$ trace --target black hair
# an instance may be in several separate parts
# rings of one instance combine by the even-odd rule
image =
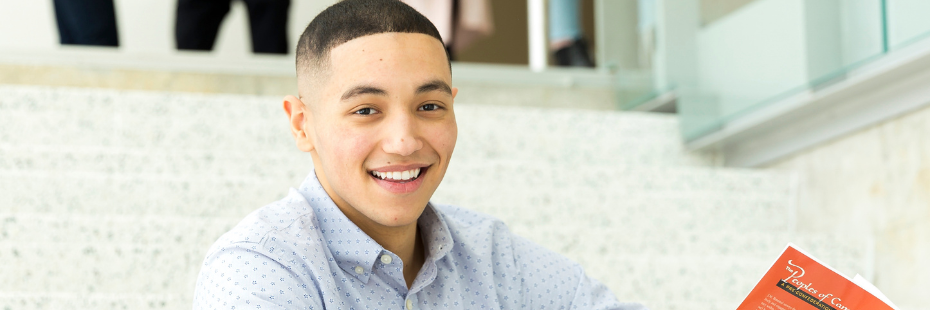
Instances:
[[[442,42],[442,38],[434,25],[423,15],[408,5],[398,0],[345,0],[334,4],[317,15],[309,24],[299,39],[296,54],[296,63],[298,75],[314,66],[323,66],[322,60],[328,59],[330,51],[337,46],[359,37],[376,34],[393,32],[406,33],[419,33],[431,36]],[[446,51],[447,59],[452,60]]]

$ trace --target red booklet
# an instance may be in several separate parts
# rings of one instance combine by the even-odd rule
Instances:
[[[818,261],[790,243],[785,250],[737,309],[738,310],[889,310],[895,309],[880,292],[861,278],[851,280]]]

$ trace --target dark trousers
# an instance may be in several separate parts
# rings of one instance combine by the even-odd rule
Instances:
[[[208,51],[212,50],[221,24],[230,9],[231,0],[178,0],[177,15],[175,33],[177,48],[181,50],[199,50]],[[288,10],[291,0],[244,0],[248,11],[253,53],[264,53],[287,54],[289,49],[287,38],[287,30]]]
[[[108,46],[118,46],[119,44],[113,0],[54,0],[54,8],[60,36],[60,44],[66,44]]]

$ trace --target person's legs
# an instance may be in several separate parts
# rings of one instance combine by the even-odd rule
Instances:
[[[581,38],[582,34],[579,17],[579,4],[578,0],[551,0],[549,3],[549,40],[551,45],[556,49],[570,45],[571,42]]]
[[[175,34],[176,43],[179,50],[197,50],[208,51],[212,50],[220,27],[224,18],[230,9],[230,4],[231,0],[178,0]]]
[[[253,52],[260,53],[287,54],[289,46],[287,40],[287,33],[288,11],[291,0],[245,0],[248,10],[251,33]]]
[[[583,38],[580,21],[579,8],[579,0],[551,0],[549,10],[549,37],[550,49],[555,53],[555,63],[560,66],[572,66],[593,67],[594,65],[588,53],[587,45]]]
[[[60,37],[60,44],[66,44],[109,46],[118,46],[119,42],[113,0],[54,0],[54,6]]]

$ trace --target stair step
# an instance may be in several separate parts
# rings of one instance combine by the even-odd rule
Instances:
[[[14,86],[0,86],[0,141],[13,147],[32,146],[59,149],[63,146],[84,148],[95,147],[140,148],[144,151],[165,149],[249,152],[294,152],[295,148],[280,106],[281,98],[249,96],[183,94],[83,89]],[[574,162],[636,163],[654,165],[714,165],[717,161],[715,154],[690,152],[683,148],[675,117],[641,113],[463,105],[456,107],[459,129],[458,156],[465,159],[480,158],[503,158],[529,160],[565,160]],[[46,124],[55,124],[55,130],[49,130]]]
[[[222,177],[243,177],[292,178],[309,173],[313,166],[309,154],[293,150],[279,152],[253,151],[230,151],[178,150],[148,149],[109,147],[86,147],[16,146],[0,143],[0,172],[5,171],[37,172],[50,171],[73,173],[86,172],[94,174],[139,175],[143,176],[158,175],[172,176],[203,175]],[[512,178],[522,177],[521,182],[543,182],[547,181],[565,183],[583,177],[585,182],[601,183],[592,179],[608,176],[608,180],[633,174],[648,182],[658,185],[670,181],[664,174],[675,173],[682,177],[673,181],[674,186],[682,186],[709,178],[718,182],[704,186],[743,184],[756,187],[763,183],[781,182],[783,178],[772,178],[773,172],[723,169],[716,170],[699,167],[665,167],[653,165],[617,164],[594,161],[577,162],[552,158],[535,160],[482,158],[461,156],[457,153],[450,164],[447,181],[461,180],[473,182],[491,173]]]
[[[28,144],[22,136],[22,144],[0,143],[0,169],[33,169],[46,170],[57,167],[73,169],[124,169],[129,171],[192,172],[205,168],[223,167],[237,169],[251,168],[251,172],[264,171],[278,171],[295,162],[310,162],[310,155],[297,150],[290,140],[276,144],[286,144],[285,148],[259,145],[252,147],[205,149],[201,146],[143,147],[73,145],[62,140],[62,144]],[[678,147],[649,142],[621,141],[602,145],[582,142],[572,137],[548,137],[514,141],[516,139],[484,138],[467,139],[460,137],[451,163],[467,162],[481,162],[486,160],[547,163],[655,166],[696,166],[705,164],[702,158],[681,157],[676,153],[668,153],[668,149]],[[243,147],[256,144],[239,140]],[[75,136],[71,141],[83,139]],[[628,150],[637,150],[634,154]]]
[[[9,279],[18,279],[0,283],[0,292],[16,291],[36,293],[95,294],[118,294],[140,292],[169,295],[188,295],[193,288],[205,250],[180,248],[175,245],[166,245],[42,243],[36,244],[0,244],[0,256],[6,263],[0,270]],[[583,265],[591,276],[608,286],[622,300],[658,301],[739,303],[768,268],[778,254],[777,250],[764,257],[741,255],[647,255],[635,253],[591,253],[575,252],[566,254]],[[833,262],[846,268],[848,261]],[[81,265],[73,265],[74,261],[80,261]]]
[[[208,246],[250,212],[285,196],[289,187],[296,187],[313,168],[309,155],[296,150],[281,108],[281,98],[268,96],[217,95],[0,85],[0,262],[0,274],[13,281],[0,281],[0,309],[189,309],[197,274]],[[581,263],[590,275],[608,285],[622,301],[641,301],[652,309],[734,309],[787,243],[791,241],[845,273],[866,272],[867,237],[793,234],[794,174],[715,168],[718,154],[687,151],[682,145],[676,117],[668,115],[480,105],[481,95],[463,96],[455,108],[459,132],[454,158],[432,201],[458,205],[501,218],[515,232]]]
[[[182,310],[190,309],[192,296],[145,294],[72,294],[14,292],[0,295],[0,309],[20,309],[25,310],[42,309],[87,310],[145,309]],[[640,299],[636,296],[619,296],[622,301],[637,302],[643,303],[651,309],[676,310],[706,310],[735,309],[738,305],[731,302],[708,301],[696,302],[660,300],[649,301]]]
[[[784,232],[768,232],[746,231],[737,234],[733,231],[680,228],[672,230],[652,225],[619,225],[603,221],[590,221],[577,220],[545,223],[539,221],[507,223],[513,232],[558,252],[567,254],[577,252],[586,253],[613,254],[632,253],[654,255],[736,255],[766,257],[774,249],[780,248],[789,242],[793,242],[814,253],[818,252],[840,254],[844,256],[863,256],[862,252],[853,252],[837,243],[838,236],[798,236]],[[46,214],[42,213],[0,214],[0,243],[13,244],[48,243],[77,244],[81,243],[120,244],[173,244],[180,248],[188,248],[206,250],[212,243],[238,223],[242,219],[224,218],[146,216],[118,216],[108,215],[94,216]]]
[[[608,189],[612,192],[653,191],[716,191],[756,193],[762,192],[774,195],[790,194],[793,174],[780,172],[689,167],[669,167],[589,164],[583,165],[560,163],[493,160],[479,161],[453,162],[448,169],[440,188],[460,189],[464,187],[471,190],[505,188],[570,188],[575,187]],[[198,182],[235,181],[261,183],[276,182],[282,179],[301,178],[311,171],[312,165],[309,161],[297,162],[283,160],[274,167],[262,169],[265,164],[261,159],[249,163],[244,157],[204,155],[198,158],[187,158],[190,162],[149,163],[141,160],[126,161],[119,158],[75,155],[62,155],[60,160],[50,161],[40,157],[14,156],[0,161],[0,179],[34,179],[65,178],[95,180],[159,180],[191,183]]]
[[[193,154],[229,152],[235,154],[299,154],[283,120],[266,123],[260,120],[245,120],[232,124],[204,124],[204,118],[170,116],[159,119],[136,120],[129,118],[95,116],[88,120],[61,112],[42,112],[54,116],[31,113],[4,112],[0,117],[0,141],[5,141],[3,147],[25,153],[37,148],[63,153],[65,147],[86,153],[96,150],[109,155],[115,150],[127,150],[128,154],[165,153],[169,150],[182,154],[200,151]],[[644,138],[631,133],[616,133],[610,137],[589,138],[563,134],[525,136],[505,134],[517,130],[513,128],[499,129],[501,133],[471,134],[461,124],[462,129],[456,147],[455,159],[500,159],[562,161],[576,163],[589,163],[661,165],[713,165],[716,158],[705,153],[690,153],[685,150],[678,139]],[[38,129],[47,124],[56,124],[55,131]]]
[[[648,306],[654,301],[725,303],[731,306],[717,309],[735,309],[771,266],[779,252],[773,252],[770,257],[765,258],[734,256],[645,256],[616,255],[597,258],[597,262],[577,259],[585,268],[588,274],[606,285],[622,300],[633,300],[642,299]]]
[[[594,163],[582,165],[567,163],[550,163],[494,160],[489,160],[481,162],[451,163],[441,186],[453,188],[467,184],[483,186],[487,188],[508,188],[518,186],[528,186],[532,188],[551,188],[576,187],[591,188],[600,187],[612,192],[639,191],[660,191],[664,190],[683,191],[693,190],[739,192],[765,192],[780,195],[788,192],[793,174],[780,172],[734,169],[720,169],[697,167],[668,167],[621,165],[609,165]]]
[[[191,308],[192,294],[132,294],[128,293],[116,294],[99,294],[95,293],[81,294],[50,292],[43,292],[39,293],[18,291],[7,291],[0,294],[0,309],[9,309],[36,310],[40,309],[73,310],[96,310],[141,309],[178,310]]]
[[[657,225],[667,228],[706,228],[764,230],[786,229],[791,219],[789,212],[790,200],[762,184],[754,191],[739,183],[740,178],[721,178],[735,183],[709,184],[707,189],[693,184],[677,187],[638,182],[634,174],[598,184],[579,178],[571,184],[561,186],[552,181],[526,184],[494,176],[468,182],[456,181],[451,174],[433,198],[436,202],[453,204],[492,214],[510,223],[547,223],[567,217],[625,225]],[[287,189],[298,184],[298,180],[255,178],[214,178],[207,176],[193,177],[92,175],[88,173],[63,173],[42,175],[33,173],[0,173],[0,213],[37,212],[101,215],[215,216],[237,218],[286,195]],[[676,172],[669,172],[664,176],[675,180]],[[703,219],[713,213],[712,221]]]
[[[231,230],[242,218],[232,218],[149,216],[87,215],[44,213],[14,213],[12,214],[0,214],[0,243],[92,243],[153,244],[175,244],[191,247],[206,249],[224,233]]]
[[[531,107],[567,107],[578,110],[617,110],[616,91],[606,88],[552,87],[548,85],[506,85],[484,82],[466,82],[457,80],[457,71],[453,67],[453,86],[460,88],[456,100],[456,106],[472,105]]]
[[[193,290],[207,248],[178,247],[170,244],[102,243],[98,242],[86,243],[33,243],[0,243],[0,258],[4,263],[0,268],[0,272],[8,281],[0,281],[0,292],[19,291],[78,293],[122,293],[141,292],[169,294]]]
[[[313,167],[310,155],[294,150],[279,152],[267,152],[263,151],[247,152],[240,151],[176,150],[106,147],[72,147],[65,149],[47,146],[34,146],[16,147],[8,145],[0,145],[0,171],[18,171],[22,172],[45,171],[65,171],[69,173],[85,173],[99,175],[133,175],[157,177],[162,176],[207,176],[241,178],[282,178],[291,179],[305,177]]]
[[[786,232],[764,233],[749,231],[738,233],[730,231],[672,230],[659,230],[652,227],[641,229],[591,224],[591,225],[569,225],[509,226],[514,233],[527,238],[554,251],[577,258],[602,257],[633,254],[651,256],[727,256],[750,257],[774,262],[779,250],[783,249],[788,243],[793,243],[826,262],[848,262],[848,257],[859,258],[866,256],[867,242],[860,236],[840,236],[825,234],[810,234],[800,235]],[[861,273],[865,270],[853,270]]]
[[[789,229],[792,218],[787,214],[788,206],[783,203],[767,201],[740,200],[727,198],[694,196],[671,199],[661,196],[646,198],[628,198],[621,195],[610,197],[601,202],[593,202],[583,194],[570,193],[564,197],[556,196],[550,201],[543,201],[539,203],[509,203],[491,198],[484,200],[475,200],[469,204],[474,210],[491,214],[512,226],[557,225],[561,223],[578,223],[572,225],[614,225],[636,229],[651,227],[655,229],[675,229],[709,231],[744,231],[769,232]],[[590,194],[598,194],[591,190]]]
[[[630,161],[642,164],[691,165],[713,166],[717,159],[713,153],[690,152],[684,149],[676,116],[629,112],[584,111],[561,109],[540,109],[486,106],[477,108],[456,108],[456,115],[459,128],[459,139],[457,150],[465,150],[465,156],[477,156],[491,158],[529,160],[538,159],[573,162],[608,163],[632,157]]]

